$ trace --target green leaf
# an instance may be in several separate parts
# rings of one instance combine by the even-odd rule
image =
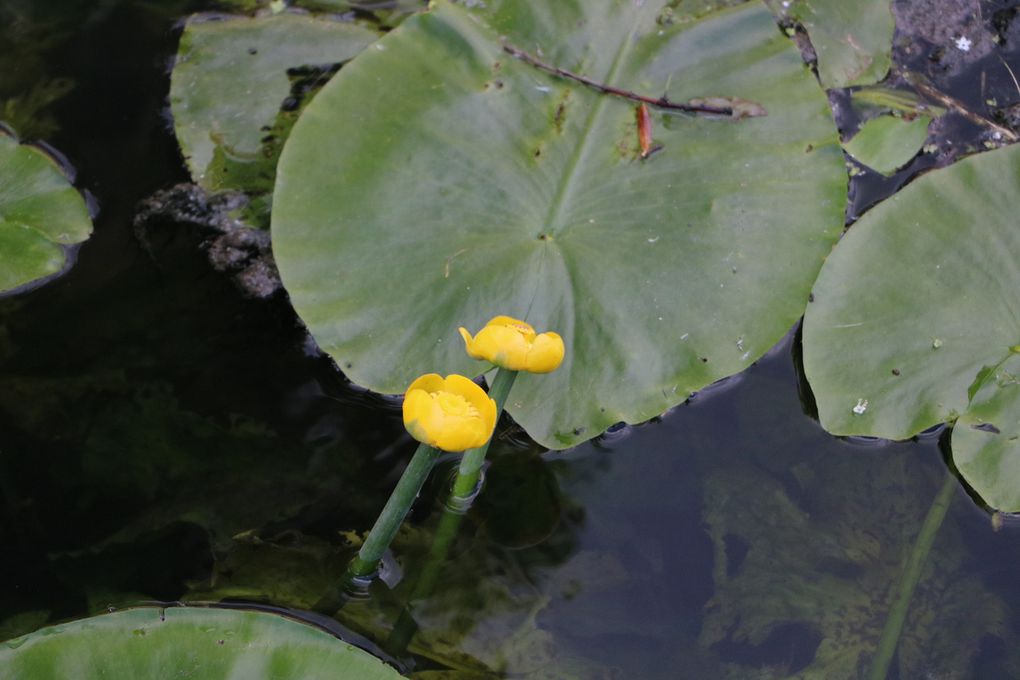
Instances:
[[[1020,232],[1016,228],[1015,190],[1020,183],[1020,147],[1009,147],[968,158],[950,167],[928,173],[864,215],[846,234],[826,263],[815,285],[813,305],[809,303],[804,322],[804,367],[816,398],[821,423],[830,433],[904,439],[937,424],[955,419],[968,406],[968,389],[983,366],[997,366],[1020,340],[1020,317],[1014,304],[1020,281]]]
[[[985,376],[978,376],[981,383],[974,394],[967,410],[958,420],[952,434],[952,450],[954,462],[960,474],[989,506],[1005,512],[1020,512],[1020,358],[1015,353]]]
[[[891,64],[891,54],[894,23],[889,0],[795,0],[792,4],[769,0],[773,6],[780,5],[783,13],[802,24],[806,30],[817,55],[819,79],[825,88],[836,88],[875,83],[885,78]]]
[[[1020,341],[1020,320],[1015,301],[1020,281],[1020,233],[1016,231],[1014,191],[1020,183],[1020,147],[1008,147],[968,158],[948,168],[928,173],[864,215],[839,244],[820,274],[804,323],[804,362],[823,427],[834,434],[855,434],[904,439],[938,423],[960,419],[953,438],[954,459],[963,476],[989,504],[999,509],[1020,510],[1020,495],[1016,490],[1020,466],[1013,438],[1020,410],[1009,376],[1016,370],[1015,347]],[[1000,434],[971,428],[990,423]]]
[[[273,214],[274,254],[294,306],[318,342],[354,381],[380,392],[398,393],[425,372],[480,374],[487,367],[466,357],[457,327],[477,331],[492,315],[509,314],[564,335],[568,355],[557,373],[519,377],[507,409],[538,442],[559,449],[595,436],[617,421],[642,422],[685,400],[690,393],[746,367],[775,343],[801,314],[809,287],[841,227],[847,181],[825,97],[765,7],[749,4],[690,23],[660,24],[663,0],[637,3],[608,0],[547,5],[502,0],[473,11],[440,0],[428,13],[410,18],[342,70],[306,109],[281,156]],[[655,142],[664,148],[644,161],[640,159],[634,102],[555,77],[503,52],[503,41],[601,82],[675,101],[712,97],[738,98],[763,106],[767,116],[724,121],[652,110]]]
[[[210,191],[271,187],[279,141],[271,129],[292,86],[287,70],[304,66],[326,66],[346,62],[377,38],[377,33],[358,25],[297,14],[286,13],[259,18],[235,17],[215,21],[200,15],[191,18],[185,27],[171,79],[170,101],[177,137],[194,180]],[[229,176],[230,171],[248,175],[235,180]],[[222,167],[230,163],[250,168]]]
[[[230,678],[301,678],[305,680],[388,680],[401,678],[397,672],[369,654],[317,628],[278,615],[262,612],[205,608],[170,607],[132,609],[46,628],[27,636],[0,645],[0,680],[24,680],[61,677],[82,680],[117,678],[141,680],[187,677],[196,680],[226,680]]]
[[[7,292],[61,272],[67,263],[67,247],[84,241],[92,233],[92,223],[84,200],[55,162],[40,149],[27,145],[22,145],[14,138],[0,134],[0,293]]]
[[[917,116],[912,120],[891,116],[879,116],[864,123],[856,135],[843,146],[847,152],[862,163],[884,175],[890,175],[911,160],[921,148],[928,136],[928,126],[931,120],[928,116]]]
[[[907,90],[900,90],[881,85],[862,87],[851,92],[851,102],[855,109],[876,110],[883,113],[890,112],[897,112],[911,116],[918,115],[926,115],[930,117],[937,117],[946,112],[944,108],[930,103],[922,98],[915,92]]]

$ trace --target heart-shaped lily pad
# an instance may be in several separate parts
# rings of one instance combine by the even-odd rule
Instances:
[[[950,167],[928,173],[864,215],[838,245],[821,272],[804,321],[804,365],[815,396],[822,425],[831,433],[870,435],[902,440],[941,422],[952,421],[971,409],[959,427],[986,422],[1007,434],[1020,415],[1008,381],[975,382],[986,366],[1011,373],[1013,347],[1020,343],[1020,266],[1020,232],[1016,227],[1016,187],[1020,185],[1020,148],[1014,146],[973,156]],[[959,468],[982,496],[1002,509],[1020,510],[1012,469],[1018,464],[1009,437],[957,431],[953,436]],[[1013,490],[1003,497],[1003,486],[1012,484]]]
[[[92,230],[92,223],[85,201],[53,159],[38,148],[21,144],[14,138],[0,133],[0,293],[9,292],[58,273],[66,267],[68,248],[87,239]]]
[[[397,680],[402,676],[375,657],[317,628],[272,613],[210,608],[175,607],[164,609],[148,608],[131,609],[46,628],[26,636],[0,644],[0,680],[25,680],[49,678],[159,680],[182,677],[198,680],[227,680],[233,678],[299,678],[306,680]]]
[[[559,449],[597,435],[616,421],[644,421],[685,400],[690,393],[746,367],[782,337],[802,312],[810,285],[841,228],[846,186],[842,157],[824,95],[765,7],[753,4],[713,13],[697,21],[664,21],[665,0],[537,4],[518,0],[491,1],[474,10],[439,0],[424,14],[411,18],[345,67],[305,110],[281,155],[273,216],[274,252],[293,304],[318,342],[354,381],[377,391],[398,393],[423,372],[479,374],[487,367],[468,358],[456,327],[478,330],[492,315],[508,314],[564,336],[568,357],[555,373],[519,377],[507,408],[537,441]],[[642,159],[633,101],[548,73],[505,49],[625,90],[679,102],[710,99],[759,115],[749,118],[696,116],[651,107],[653,145],[662,149]]]
[[[209,190],[235,189],[262,190],[261,177],[267,191],[272,185],[277,149],[273,125],[292,88],[288,70],[306,66],[323,67],[348,61],[379,36],[373,31],[356,24],[291,13],[254,18],[244,17],[220,18],[197,14],[185,26],[171,80],[170,101],[177,137],[194,180]],[[236,180],[230,173],[240,174]]]

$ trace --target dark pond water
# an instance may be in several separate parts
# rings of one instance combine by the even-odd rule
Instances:
[[[347,539],[369,527],[415,446],[400,424],[398,403],[352,387],[314,348],[283,297],[251,300],[211,267],[196,245],[209,235],[194,225],[160,224],[144,248],[131,223],[141,200],[187,178],[164,112],[178,16],[214,6],[207,2],[0,0],[0,99],[25,94],[41,79],[71,79],[75,88],[32,117],[76,166],[79,186],[95,194],[102,211],[70,274],[30,293],[0,303],[0,640],[46,624],[145,601],[212,600],[265,603],[326,614],[385,650],[407,671],[452,669],[463,673],[433,677],[616,678],[863,678],[906,558],[948,473],[938,431],[904,444],[831,438],[812,417],[811,398],[800,376],[796,329],[753,367],[648,424],[620,429],[568,452],[544,452],[505,419],[498,431],[484,493],[466,515],[444,514],[438,497],[456,462],[445,459],[413,513],[369,596],[340,605],[336,585],[353,550]],[[915,592],[891,678],[1020,678],[1020,526],[1009,519],[999,525],[954,481],[951,504]],[[940,158],[932,154],[893,179],[855,179],[851,215],[855,215]],[[973,87],[977,64],[952,74],[958,98],[979,103],[990,87],[1008,91],[1005,72],[988,76],[984,91]],[[977,133],[952,120],[941,138],[965,146]],[[1011,3],[986,3],[985,9],[1008,13]],[[437,576],[431,589],[415,584],[427,573]],[[1000,54],[1020,67],[1007,43]]]

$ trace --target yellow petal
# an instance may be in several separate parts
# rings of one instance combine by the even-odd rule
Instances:
[[[473,345],[474,341],[470,333],[464,327],[460,327],[458,330],[465,343],[465,349],[469,356],[476,359],[481,359],[484,357],[477,356],[475,351],[473,349]]]
[[[437,440],[435,446],[444,450],[454,452],[463,451],[480,446],[488,440],[483,424],[479,417],[453,416],[447,416],[444,427]]]
[[[412,389],[405,396],[402,411],[404,424],[409,433],[418,441],[435,446],[436,435],[443,423],[443,415],[431,394],[421,389]]]
[[[524,370],[534,373],[546,373],[554,371],[561,363],[565,354],[565,347],[562,339],[556,332],[546,332],[537,336],[526,357]]]
[[[455,374],[451,374],[443,381],[443,385],[440,389],[460,396],[472,403],[472,396],[480,393],[484,396],[484,390],[473,381],[465,376]]]
[[[491,438],[497,421],[497,406],[495,401],[486,395],[484,401],[478,408],[484,429],[485,435],[483,443]]]
[[[525,321],[502,315],[492,318],[486,325],[486,327],[503,327],[510,328],[520,333],[528,340],[532,340],[535,336],[535,332],[533,327]]]
[[[455,378],[466,380],[472,387],[463,386],[464,390],[461,394],[476,410],[484,427],[484,442],[488,440],[496,424],[496,403],[484,391],[473,382],[461,376],[451,375],[446,379]],[[459,379],[456,384],[459,390],[461,384]]]
[[[529,345],[526,339],[514,328],[507,326],[486,326],[474,338],[474,349],[480,357],[493,363],[510,370],[521,370],[524,366]]]
[[[417,389],[422,390],[429,393],[433,393],[441,390],[444,382],[443,378],[439,374],[432,373],[421,376],[411,383],[407,391],[408,393]]]

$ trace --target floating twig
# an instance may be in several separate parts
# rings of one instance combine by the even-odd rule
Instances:
[[[658,98],[641,95],[634,92],[615,87],[546,63],[526,52],[509,44],[504,44],[503,51],[534,67],[556,76],[578,82],[606,94],[621,97],[661,109],[699,114],[707,114],[735,118],[761,116],[766,114],[764,108],[752,102],[731,98],[712,98],[712,104],[707,100],[692,100],[684,103],[671,101],[664,95]],[[715,105],[715,102],[725,102],[733,105]]]
[[[901,75],[905,81],[909,84],[921,95],[938,103],[947,109],[959,114],[973,123],[988,128],[997,133],[1003,138],[1011,142],[1020,141],[1020,135],[1008,128],[1002,126],[971,110],[962,102],[941,91],[929,84],[923,76],[909,71],[904,71]]]

